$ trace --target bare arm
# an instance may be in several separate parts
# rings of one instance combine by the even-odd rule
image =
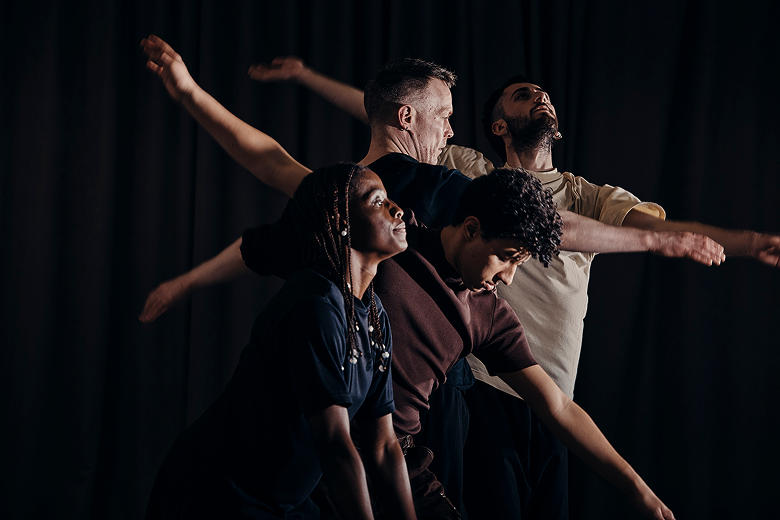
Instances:
[[[404,456],[392,425],[392,416],[388,414],[373,421],[356,421],[360,433],[361,447],[365,464],[375,488],[379,490],[383,502],[392,518],[407,519],[417,519],[412,498],[409,478]]]
[[[138,317],[141,322],[148,323],[152,322],[174,305],[191,294],[194,290],[231,280],[252,272],[244,263],[240,249],[243,238],[239,238],[215,257],[202,263],[191,270],[177,277],[162,283],[158,286],[148,295],[142,311]]]
[[[325,480],[343,519],[372,520],[373,516],[363,463],[350,437],[349,420],[346,407],[334,405],[314,415],[308,419],[314,443],[318,452]]]
[[[351,86],[328,77],[306,66],[299,57],[276,57],[269,65],[263,64],[252,65],[249,70],[249,76],[253,79],[264,82],[279,81],[293,81],[308,88],[339,108],[368,125],[368,120],[364,106],[363,91]]]
[[[671,510],[662,502],[629,464],[616,451],[588,415],[559,389],[541,367],[535,365],[526,369],[511,373],[498,375],[504,380],[527,402],[529,406],[560,440],[598,473],[628,496],[634,505],[645,517],[657,520],[673,520],[674,516]]]
[[[226,109],[198,85],[190,75],[180,55],[173,50],[169,44],[151,34],[148,39],[142,40],[141,45],[148,58],[147,68],[158,76],[173,99],[183,105],[190,113],[218,142],[233,158],[263,182],[291,196],[303,178],[311,171],[291,157],[273,138],[242,121]]]
[[[567,211],[560,211],[563,222],[563,234],[560,249],[570,251],[610,253],[615,252],[634,252],[647,251],[667,257],[687,258],[705,265],[719,265],[725,258],[723,247],[714,240],[703,234],[698,234],[689,230],[664,230],[640,229],[627,223],[629,217],[627,216],[623,227],[607,225],[596,220]],[[641,213],[631,210],[628,215]],[[664,220],[653,218],[659,222]]]
[[[758,233],[750,231],[740,231],[728,230],[694,222],[682,222],[659,219],[637,211],[631,210],[624,220],[624,225],[639,229],[657,231],[687,231],[705,235],[722,244],[727,255],[750,256],[768,265],[775,267],[780,267],[780,236]]]

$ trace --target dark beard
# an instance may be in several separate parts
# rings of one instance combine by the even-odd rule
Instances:
[[[549,153],[550,152],[554,141],[554,137],[557,132],[557,123],[554,118],[547,116],[532,120],[526,117],[520,116],[506,120],[508,132],[512,138],[512,149],[519,155],[535,151],[541,149]]]

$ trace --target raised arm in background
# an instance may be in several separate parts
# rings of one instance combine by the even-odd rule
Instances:
[[[148,296],[139,317],[140,321],[144,323],[152,322],[174,305],[186,298],[195,290],[235,279],[252,271],[244,263],[240,250],[242,237],[235,241],[216,256],[200,264],[191,270],[179,276],[161,283]]]
[[[619,455],[587,413],[562,392],[540,366],[535,365],[522,370],[506,374],[497,374],[504,380],[524,399],[541,420],[567,447],[609,482],[627,495],[635,507],[647,518],[657,520],[673,520],[674,516],[671,510],[662,502],[629,464]]]
[[[248,73],[251,78],[262,82],[293,81],[311,90],[342,110],[368,125],[368,120],[364,105],[363,91],[352,86],[333,79],[307,67],[301,59],[293,56],[275,58],[270,64],[255,64],[250,67]]]
[[[749,256],[772,267],[780,267],[780,236],[747,231],[740,231],[728,230],[695,222],[682,222],[659,219],[632,209],[625,218],[623,225],[645,230],[664,232],[685,231],[702,234],[712,238],[723,245],[726,255]]]
[[[718,265],[725,259],[722,247],[713,240],[685,229],[669,229],[667,233],[658,233],[651,229],[639,230],[640,226],[633,226],[634,229],[610,226],[572,212],[560,211],[564,226],[561,249],[570,251],[593,252],[638,252],[647,251],[667,257],[687,258],[706,265]],[[363,104],[363,91],[326,76],[306,66],[299,57],[276,57],[270,64],[255,64],[249,70],[250,77],[261,82],[292,81],[308,88],[341,109],[368,125],[368,121]]]
[[[249,125],[230,112],[199,86],[189,73],[180,55],[167,43],[154,35],[150,35],[148,39],[142,39],[141,46],[148,58],[147,67],[161,79],[166,89],[172,98],[183,105],[188,111],[218,142],[233,158],[263,182],[282,191],[291,197],[301,180],[312,171],[300,164],[288,154],[280,144],[268,135]]]
[[[564,226],[560,250],[600,253],[650,252],[662,256],[677,258],[686,258],[705,265],[718,265],[725,260],[724,247],[711,238],[683,228],[666,230],[634,227],[630,227],[628,215],[622,227],[608,225],[596,220],[568,211],[560,211]],[[629,215],[642,213],[632,210]],[[647,217],[662,222],[664,220],[653,217]]]

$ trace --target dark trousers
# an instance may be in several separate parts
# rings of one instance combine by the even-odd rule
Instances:
[[[568,518],[568,450],[535,416],[524,401],[497,390],[479,381],[464,395],[471,415],[468,436],[464,449],[464,501],[470,520],[524,519],[564,520]]]
[[[463,492],[463,450],[469,426],[469,412],[464,397],[464,392],[474,384],[475,379],[466,360],[461,358],[446,374],[446,382],[429,396],[429,410],[421,415],[421,430],[415,437],[416,443],[430,448],[436,456],[430,465],[431,470],[442,484],[448,497],[458,510],[462,520],[468,520],[462,498]]]
[[[469,412],[461,389],[451,384],[445,384],[431,394],[429,398],[430,409],[421,418],[422,430],[415,438],[416,443],[430,448],[435,455],[429,467],[441,483],[448,497],[458,510],[463,520],[467,520],[462,498],[463,492],[463,451],[469,424]]]

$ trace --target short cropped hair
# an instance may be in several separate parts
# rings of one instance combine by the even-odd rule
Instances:
[[[482,238],[486,240],[497,239],[508,239],[515,240],[534,257],[547,267],[553,255],[558,255],[562,232],[562,220],[558,213],[550,191],[543,188],[539,180],[523,169],[497,168],[487,175],[478,177],[464,190],[454,213],[452,224],[458,226],[471,216],[479,218]]]
[[[457,78],[454,73],[434,63],[412,58],[406,58],[387,63],[369,80],[364,92],[364,105],[370,124],[380,121],[386,118],[401,105],[408,104],[417,95],[427,87],[431,79],[440,79],[451,89],[455,84]]]
[[[492,130],[492,124],[496,121],[505,117],[503,104],[498,103],[502,96],[505,89],[511,85],[518,83],[534,83],[529,78],[523,75],[516,75],[509,79],[499,88],[490,95],[484,104],[482,122],[485,135],[490,145],[494,149],[505,163],[507,159],[506,149],[502,138],[494,134]]]

